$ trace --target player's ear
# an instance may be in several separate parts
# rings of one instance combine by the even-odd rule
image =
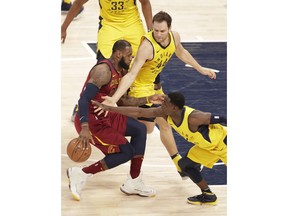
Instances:
[[[120,60],[122,58],[123,54],[119,49],[117,52],[117,56]]]
[[[173,105],[173,111],[175,111],[179,109],[176,105]]]

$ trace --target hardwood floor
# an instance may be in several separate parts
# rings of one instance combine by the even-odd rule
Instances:
[[[79,164],[73,162],[66,156],[66,145],[73,138],[78,136],[70,119],[73,108],[78,99],[81,88],[88,72],[95,63],[95,56],[86,45],[86,42],[97,42],[98,14],[99,8],[97,0],[90,0],[85,5],[85,10],[80,19],[73,21],[68,29],[66,43],[61,45],[61,168],[61,208],[62,216],[79,215],[83,216],[94,215],[112,216],[137,215],[154,216],[169,215],[189,215],[200,216],[204,215],[223,216],[227,215],[227,185],[211,187],[218,197],[218,206],[197,206],[191,205],[186,202],[187,197],[197,195],[200,191],[191,180],[182,181],[176,172],[173,164],[159,138],[159,132],[156,127],[154,132],[148,136],[146,154],[142,169],[144,182],[158,191],[156,197],[150,198],[135,196],[127,196],[118,189],[126,179],[129,168],[129,162],[106,172],[100,173],[89,179],[81,194],[81,202],[73,200],[68,187],[68,180],[66,176],[67,167],[89,164],[102,158],[102,153],[94,147],[89,161]],[[182,41],[226,41],[226,17],[227,13],[225,0],[205,0],[201,1],[195,0],[183,0],[179,1],[165,0],[151,0],[152,7],[154,13],[163,10],[169,13],[173,17],[172,28],[180,33]],[[62,22],[66,16],[62,15]]]

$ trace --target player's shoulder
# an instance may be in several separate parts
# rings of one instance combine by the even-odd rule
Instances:
[[[180,34],[176,31],[171,31],[172,35],[174,38],[174,39],[176,42],[180,41]]]
[[[96,65],[91,71],[91,74],[89,75],[94,76],[101,76],[105,74],[110,74],[111,72],[110,68],[107,62],[101,62],[101,63]]]

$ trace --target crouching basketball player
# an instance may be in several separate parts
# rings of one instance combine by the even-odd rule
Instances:
[[[78,103],[79,109],[74,121],[76,129],[79,134],[79,140],[83,143],[85,148],[90,143],[102,151],[106,157],[85,167],[72,167],[67,169],[67,173],[69,180],[69,187],[72,194],[76,200],[80,200],[80,194],[83,187],[88,178],[100,172],[113,168],[130,160],[131,162],[130,171],[127,179],[120,188],[122,192],[130,195],[135,194],[146,197],[155,196],[155,190],[145,185],[141,178],[141,168],[144,157],[147,130],[145,125],[134,119],[117,113],[108,113],[108,115],[95,115],[91,99],[99,102],[103,101],[102,96],[112,96],[117,89],[120,79],[127,71],[132,60],[132,51],[131,44],[125,40],[120,40],[115,42],[110,59],[106,59],[99,62],[91,69],[84,84]],[[139,98],[136,105],[146,104],[146,98]],[[130,143],[124,136],[131,136]]]

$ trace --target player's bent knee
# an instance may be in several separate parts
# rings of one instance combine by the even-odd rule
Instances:
[[[186,157],[182,157],[178,162],[178,164],[182,171],[188,175],[193,182],[197,184],[198,183],[203,179],[201,174],[200,172],[201,168],[201,164],[195,162],[185,156]]]
[[[122,154],[123,160],[124,160],[128,161],[133,158],[133,157],[135,153],[135,151],[133,147],[128,141],[127,143],[119,146],[121,153],[124,153]]]

